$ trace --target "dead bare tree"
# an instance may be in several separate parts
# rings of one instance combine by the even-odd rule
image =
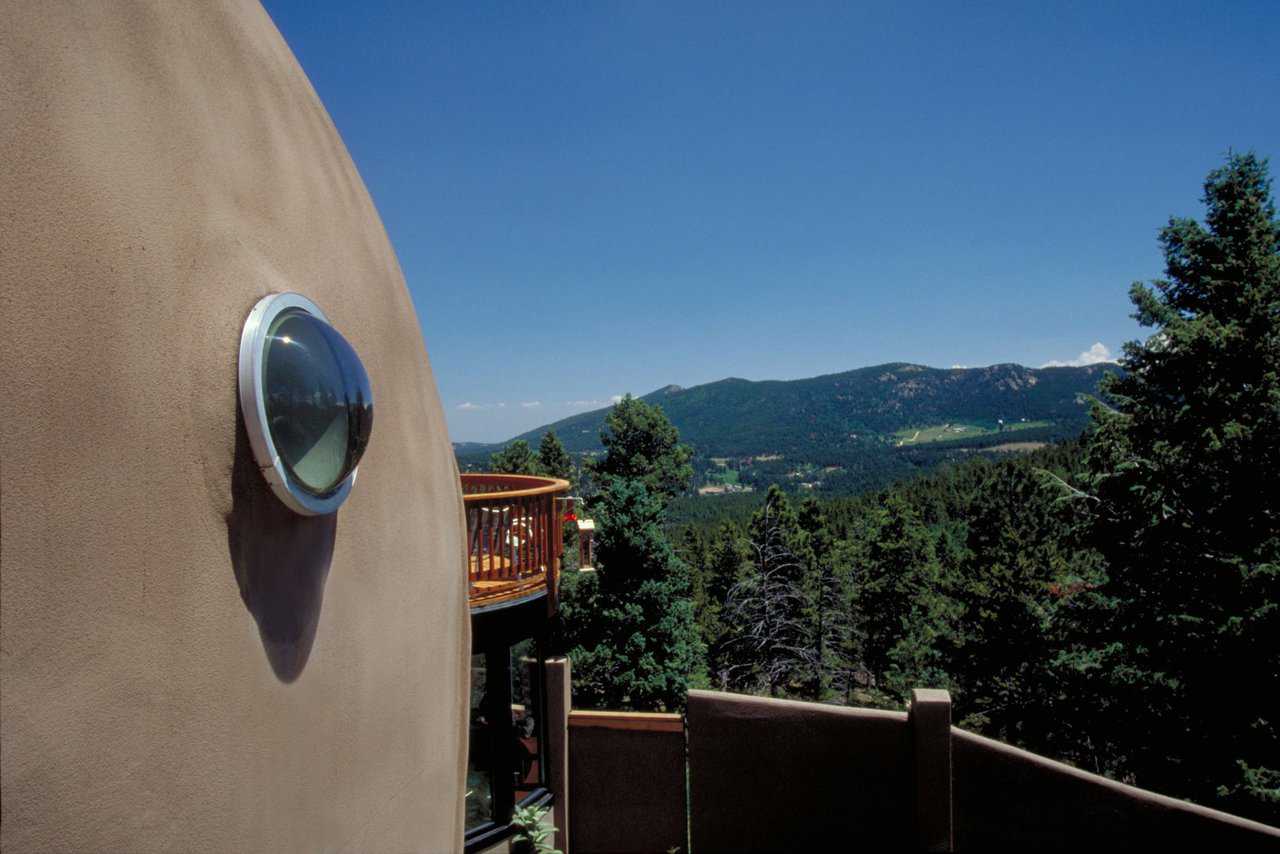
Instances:
[[[803,535],[784,495],[775,487],[770,489],[764,505],[752,520],[749,543],[750,567],[730,590],[727,609],[732,630],[725,670],[726,681],[735,688],[750,690],[766,688],[771,696],[779,696],[784,686],[809,680],[815,671],[817,650],[812,642],[811,600],[805,584],[806,564],[803,552]]]

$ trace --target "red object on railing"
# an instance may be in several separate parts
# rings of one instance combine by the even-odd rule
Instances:
[[[556,498],[568,491],[569,483],[565,480],[524,475],[463,473],[461,477],[466,516],[469,589],[472,608],[533,595],[545,587],[554,593],[563,549],[560,516],[556,507]]]

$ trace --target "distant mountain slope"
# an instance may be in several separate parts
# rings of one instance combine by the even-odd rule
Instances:
[[[845,456],[856,447],[888,444],[896,431],[954,422],[995,425],[999,418],[1010,424],[1021,420],[1050,422],[1050,427],[1037,432],[1036,438],[1057,438],[1078,433],[1087,422],[1087,406],[1081,398],[1095,394],[1100,378],[1116,365],[1032,369],[1010,363],[980,368],[941,369],[903,363],[892,363],[812,378],[787,381],[751,381],[733,378],[685,389],[672,385],[643,396],[646,402],[660,405],[688,443],[702,456],[729,457],[776,453],[816,460],[827,455]],[[600,450],[599,434],[609,408],[575,415],[517,436],[535,445],[549,428],[555,431],[572,454]],[[485,455],[505,445],[468,443],[457,452],[468,459]]]

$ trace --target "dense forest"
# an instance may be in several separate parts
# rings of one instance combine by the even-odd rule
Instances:
[[[1280,429],[1280,235],[1266,163],[1250,155],[1234,155],[1204,183],[1205,222],[1173,218],[1160,233],[1167,278],[1130,288],[1136,318],[1153,334],[1124,348],[1123,370],[1105,381],[1083,436],[1010,458],[973,457],[871,492],[839,499],[800,498],[777,487],[735,497],[735,511],[718,520],[691,518],[672,528],[668,514],[692,475],[691,453],[661,409],[630,397],[612,409],[601,428],[604,454],[588,460],[580,473],[599,532],[596,572],[566,574],[557,646],[573,658],[575,704],[605,708],[679,709],[690,685],[846,704],[901,707],[913,686],[944,687],[952,693],[958,724],[1123,781],[1280,824],[1280,741],[1274,701],[1280,685]],[[535,456],[524,442],[517,461],[495,454],[494,464],[548,468],[565,453],[553,435]]]

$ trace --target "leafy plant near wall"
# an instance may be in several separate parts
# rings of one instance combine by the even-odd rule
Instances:
[[[533,854],[564,854],[558,849],[554,848],[549,839],[558,829],[544,821],[549,811],[546,807],[531,806],[515,807],[511,823],[516,832],[513,838],[514,850],[529,852]]]

